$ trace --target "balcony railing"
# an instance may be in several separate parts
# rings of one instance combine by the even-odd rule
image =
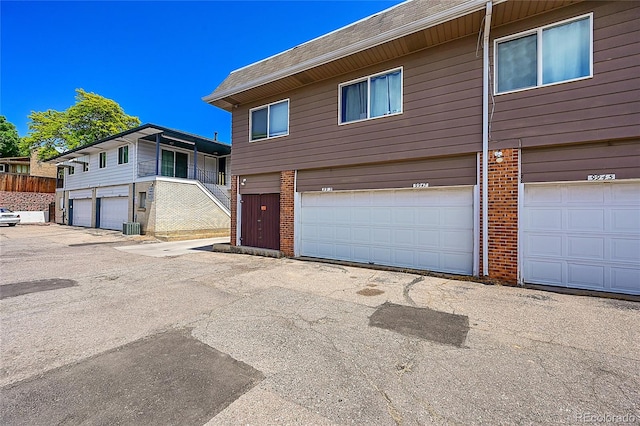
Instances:
[[[222,172],[209,171],[193,167],[191,164],[187,169],[182,171],[174,169],[171,174],[163,172],[161,167],[159,171],[159,176],[174,177],[198,180],[228,209],[230,209],[230,198],[226,189],[226,174]],[[156,160],[149,160],[138,163],[138,177],[156,176]]]

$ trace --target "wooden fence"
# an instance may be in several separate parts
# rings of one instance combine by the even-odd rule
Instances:
[[[56,178],[31,176],[18,174],[6,173],[0,173],[0,191],[15,192],[27,192],[50,193],[55,193],[56,189]]]

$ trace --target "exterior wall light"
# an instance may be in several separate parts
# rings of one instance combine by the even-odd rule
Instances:
[[[503,154],[501,150],[496,150],[498,151],[494,151],[494,156],[496,160],[496,163],[501,163],[504,161]]]

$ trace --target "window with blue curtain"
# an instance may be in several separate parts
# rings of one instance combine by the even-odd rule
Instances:
[[[591,52],[592,35],[591,22],[592,17],[589,15],[572,21],[540,28],[523,36],[502,41],[496,40],[496,92],[499,93],[562,82],[590,76],[592,63]]]
[[[380,74],[371,76],[359,81],[340,86],[340,123],[345,123],[394,114],[402,113],[402,70],[400,69]]]
[[[252,141],[280,136],[288,135],[289,131],[288,127],[289,123],[289,100],[284,100],[251,110],[250,114],[251,118],[250,140]]]

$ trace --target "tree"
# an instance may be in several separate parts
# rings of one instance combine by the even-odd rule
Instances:
[[[7,120],[5,116],[0,115],[0,157],[14,157],[19,156],[22,154],[19,143],[21,142],[16,127],[12,123]]]
[[[138,117],[127,115],[117,102],[94,93],[87,92],[82,89],[76,89],[76,103],[63,112],[52,110],[41,112],[32,112],[29,116],[29,133],[23,140],[22,145],[28,149],[41,148],[39,154],[40,158],[49,158],[61,152],[91,143],[123,131],[139,126],[140,122]]]

